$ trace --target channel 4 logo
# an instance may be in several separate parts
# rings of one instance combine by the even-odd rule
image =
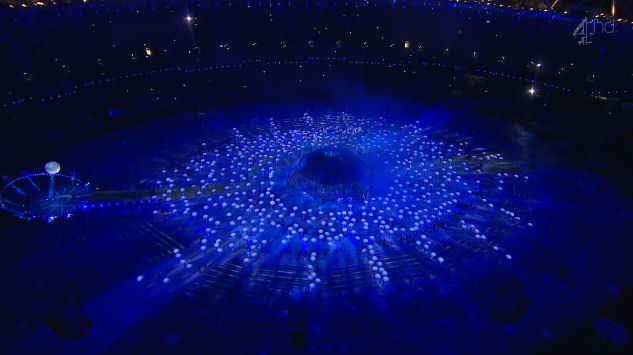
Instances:
[[[587,45],[593,42],[589,39],[597,33],[604,34],[612,34],[615,30],[615,22],[613,17],[605,21],[598,19],[593,19],[589,20],[586,16],[573,32],[574,38],[579,37],[578,44],[581,45]]]

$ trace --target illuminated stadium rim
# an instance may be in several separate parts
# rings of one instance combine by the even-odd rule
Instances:
[[[373,59],[330,56],[318,56],[305,59],[279,59],[275,60],[249,59],[227,64],[220,64],[192,67],[185,70],[179,66],[150,70],[123,75],[113,76],[108,78],[90,81],[75,85],[75,89],[39,98],[31,97],[19,99],[0,105],[5,108],[27,102],[36,103],[45,103],[76,94],[80,89],[113,82],[124,79],[129,79],[156,74],[172,72],[192,73],[205,71],[226,70],[241,68],[248,64],[285,65],[306,65],[318,62],[339,62],[343,64],[372,65],[379,65],[392,67],[415,66],[434,67],[439,69],[469,72],[492,75],[494,77],[522,81],[528,84],[559,90],[563,92],[591,96],[601,96],[609,98],[615,98],[621,95],[629,94],[629,90],[611,90],[607,89],[592,91],[582,91],[564,87],[548,82],[533,79],[518,75],[479,68],[471,68],[462,65],[420,60],[391,60],[384,58]]]
[[[523,6],[519,3],[510,5],[488,1],[464,0],[447,0],[443,1],[433,0],[414,1],[404,0],[369,1],[356,0],[346,1],[329,1],[325,0],[311,1],[238,1],[215,1],[215,7],[240,7],[264,6],[273,7],[289,7],[296,3],[306,6],[322,6],[326,5],[351,7],[387,5],[403,8],[411,7],[415,8],[448,6],[454,8],[462,8],[501,12],[511,12],[522,15],[529,14],[535,16],[543,16],[553,19],[572,20],[581,19],[576,14],[569,14],[567,10],[561,10],[553,9],[554,5],[549,8],[538,8]],[[109,6],[118,6],[128,8],[132,11],[144,8],[149,3],[145,1],[127,2],[94,2],[86,1],[82,3],[68,4],[48,4],[41,1],[32,1],[30,5],[20,1],[20,6],[4,3],[2,5],[9,8],[20,10],[31,6],[35,8],[40,7],[46,8],[50,6],[67,6],[91,8],[101,8]],[[200,1],[190,0],[179,0],[172,3],[163,5],[164,8],[177,8],[181,4],[185,5],[192,4],[200,4]],[[598,13],[599,9],[593,9],[593,14],[586,13],[595,18],[612,18],[608,14]],[[622,18],[617,18],[617,22],[632,23],[633,21]],[[150,3],[153,9],[156,4]],[[213,6],[209,1],[207,6]]]

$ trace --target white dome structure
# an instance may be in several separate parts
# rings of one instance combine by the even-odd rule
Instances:
[[[59,173],[61,169],[61,167],[59,163],[54,161],[51,161],[45,164],[45,171],[49,174],[53,175]]]

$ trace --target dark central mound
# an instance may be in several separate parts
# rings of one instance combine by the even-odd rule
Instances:
[[[358,157],[350,151],[346,149],[328,147],[307,154],[300,158],[296,165],[301,166],[297,172],[304,178],[313,180],[325,185],[350,184],[359,182],[365,178],[364,167],[362,163]]]
[[[333,147],[326,147],[304,155],[293,164],[290,171],[289,185],[299,188],[311,196],[323,200],[328,200],[333,198],[348,197],[362,199],[367,190],[367,177],[365,165],[351,150]]]

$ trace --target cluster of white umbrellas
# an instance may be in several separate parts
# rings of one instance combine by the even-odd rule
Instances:
[[[291,250],[301,255],[297,262],[305,266],[306,287],[310,290],[318,288],[327,273],[327,254],[334,250],[356,253],[375,277],[377,284],[383,286],[389,283],[389,273],[381,259],[385,249],[392,246],[411,247],[439,264],[446,262],[441,254],[441,244],[433,235],[454,224],[459,238],[471,238],[487,245],[502,258],[511,259],[511,255],[493,242],[476,220],[468,220],[466,211],[473,208],[483,210],[493,218],[521,227],[533,227],[532,223],[522,221],[517,212],[497,205],[503,205],[503,189],[529,180],[516,172],[494,173],[486,170],[487,165],[504,159],[499,153],[487,153],[480,148],[472,150],[467,140],[447,142],[429,135],[418,122],[402,125],[388,122],[381,118],[371,119],[342,114],[315,118],[307,113],[298,118],[300,128],[282,129],[271,118],[268,131],[256,136],[247,137],[234,128],[232,142],[212,149],[204,145],[205,153],[177,167],[162,171],[162,176],[154,182],[159,193],[153,198],[164,202],[154,213],[158,216],[181,219],[198,227],[201,232],[187,261],[180,250],[174,250],[174,254],[187,269],[200,254],[239,255],[244,264],[253,263],[268,250]],[[380,187],[360,200],[342,197],[332,201],[317,201],[289,188],[287,183],[291,164],[304,154],[328,146],[343,147],[352,151],[362,159],[379,160],[386,176]]]

